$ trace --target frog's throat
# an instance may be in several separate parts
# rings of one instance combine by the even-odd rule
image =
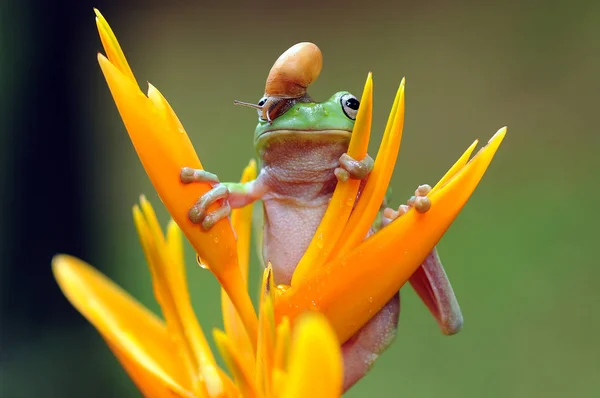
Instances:
[[[349,140],[351,136],[351,131],[334,129],[312,130],[302,130],[282,129],[280,130],[269,130],[262,133],[255,138],[255,147],[259,148],[263,147],[272,142],[287,140],[301,139],[302,140],[315,140],[340,141]]]

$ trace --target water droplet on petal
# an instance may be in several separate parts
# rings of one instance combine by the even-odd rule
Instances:
[[[317,236],[317,239],[316,244],[319,249],[322,249],[324,247],[323,238],[323,234],[321,234]]]
[[[202,268],[205,269],[209,269],[209,268],[205,261],[197,254],[196,257],[197,264]]]

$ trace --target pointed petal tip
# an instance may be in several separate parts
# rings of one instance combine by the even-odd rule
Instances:
[[[95,16],[95,21],[97,25],[104,23],[105,20],[103,16],[98,9],[94,7],[93,9]]]
[[[65,266],[66,262],[67,261],[69,256],[65,254],[60,253],[53,256],[51,262],[52,271],[56,279],[58,279],[60,274]]]
[[[82,265],[82,261],[73,256],[66,254],[60,253],[55,255],[54,255],[51,261],[51,266],[53,274],[59,286],[63,291],[66,286],[66,282],[69,278],[69,274],[72,274],[74,270]]]
[[[501,141],[503,140],[507,132],[507,126],[505,126],[501,128],[489,139],[488,144],[497,139]]]

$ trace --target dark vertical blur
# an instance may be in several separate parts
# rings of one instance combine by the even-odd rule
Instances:
[[[81,169],[81,144],[83,123],[76,109],[81,101],[73,94],[74,84],[71,72],[74,52],[81,41],[82,19],[77,17],[78,8],[91,10],[91,2],[82,1],[74,7],[57,7],[48,2],[40,2],[33,7],[14,9],[12,28],[30,39],[19,42],[21,47],[17,54],[27,59],[26,63],[17,75],[19,82],[15,94],[26,97],[25,101],[14,101],[8,129],[13,138],[8,168],[15,182],[7,193],[14,227],[8,235],[7,255],[4,259],[11,268],[28,269],[26,273],[8,269],[8,279],[2,282],[7,286],[2,290],[4,311],[10,310],[12,314],[9,328],[23,330],[34,336],[44,330],[50,317],[69,320],[73,313],[63,314],[62,298],[48,281],[51,277],[50,270],[46,265],[55,251],[68,251],[78,255],[85,254],[87,247],[83,239],[85,195],[83,180],[86,171]],[[30,292],[29,300],[15,301],[9,299],[26,286]]]
[[[22,397],[38,395],[43,390],[45,396],[63,396],[66,390],[70,395],[102,396],[104,390],[98,388],[84,394],[80,387],[86,383],[84,370],[81,380],[71,380],[65,369],[85,360],[87,353],[61,353],[62,348],[52,344],[52,335],[61,334],[68,338],[78,339],[77,330],[86,323],[66,301],[54,281],[50,266],[51,257],[58,252],[72,253],[85,258],[89,256],[90,244],[83,232],[89,207],[86,187],[89,171],[84,168],[85,102],[79,95],[81,82],[74,71],[81,67],[94,68],[94,58],[86,65],[77,64],[83,44],[95,38],[89,22],[93,20],[93,2],[86,0],[66,2],[24,0],[10,3],[3,2],[1,7],[2,73],[1,155],[2,197],[2,259],[0,285],[0,313],[1,317],[0,358],[3,397]]]

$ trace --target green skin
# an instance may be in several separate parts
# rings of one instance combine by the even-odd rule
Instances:
[[[341,91],[335,94],[325,102],[318,103],[312,102],[305,103],[301,102],[297,103],[282,115],[270,122],[259,118],[259,122],[256,128],[254,136],[255,147],[260,156],[262,151],[265,150],[268,137],[266,133],[271,132],[272,134],[284,130],[307,131],[323,131],[327,130],[342,131],[351,133],[354,127],[354,120],[345,114],[340,101],[342,96],[352,95],[348,92]]]
[[[256,180],[246,183],[220,183],[216,175],[203,171],[184,168],[181,175],[182,182],[209,181],[215,186],[190,209],[190,219],[208,229],[216,222],[229,214],[231,208],[238,208],[262,199],[264,217],[261,249],[264,263],[272,263],[275,281],[279,284],[289,284],[294,270],[312,239],[326,210],[338,180],[356,178],[365,183],[373,164],[370,156],[358,162],[346,154],[354,124],[355,110],[344,108],[342,98],[347,99],[350,93],[338,92],[325,102],[298,102],[270,122],[260,119],[255,131],[254,143],[261,162],[260,172]],[[400,309],[398,293],[341,348],[344,356],[344,390],[350,387],[366,373],[379,354],[387,348],[395,336]],[[462,314],[435,249],[411,279],[411,283],[437,320],[444,334],[455,334],[462,326]],[[401,207],[398,212],[388,209],[382,212],[369,235],[403,214],[409,207]],[[408,204],[420,211],[427,211],[429,203],[424,191],[418,191]],[[220,210],[207,214],[205,209],[218,199],[223,205]],[[375,268],[377,264],[364,264]]]

